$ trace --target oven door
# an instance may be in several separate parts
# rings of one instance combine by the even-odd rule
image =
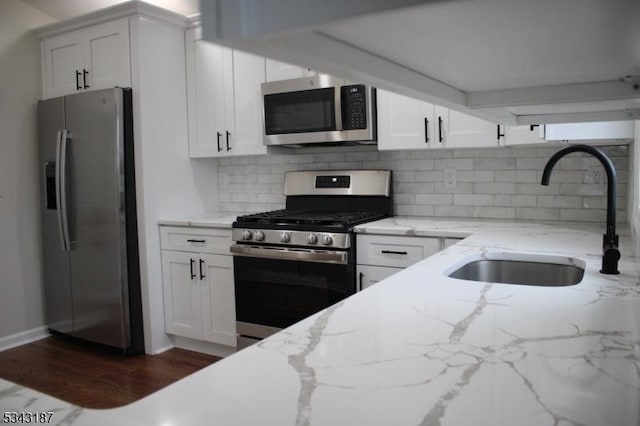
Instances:
[[[251,246],[242,244],[234,244],[231,249],[234,259],[236,314],[239,335],[257,338],[262,338],[309,316],[342,300],[355,292],[355,270],[348,251],[329,251]]]

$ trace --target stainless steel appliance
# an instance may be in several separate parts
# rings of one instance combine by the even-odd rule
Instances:
[[[356,225],[392,215],[391,172],[380,170],[361,170],[357,171],[334,171],[288,172],[285,178],[286,209],[241,216],[233,223],[233,245],[237,328],[239,349],[248,346],[355,293],[358,289],[355,270],[355,242],[352,228]]]
[[[319,74],[312,77],[262,83],[263,107],[264,141],[265,145],[290,145],[299,146],[312,143],[344,144],[349,143],[371,143],[377,139],[376,96],[376,89],[362,84],[349,84],[344,80],[324,74]]]
[[[128,355],[143,351],[143,338],[138,253],[133,145],[133,132],[130,89],[115,88],[38,101],[39,140],[43,207],[41,213],[46,315],[50,331],[115,348]]]

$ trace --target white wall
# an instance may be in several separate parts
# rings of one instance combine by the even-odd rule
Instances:
[[[40,232],[40,210],[37,153],[36,101],[41,97],[40,47],[37,38],[29,33],[30,29],[50,23],[53,19],[19,0],[1,0],[0,5],[0,338],[42,326],[44,322],[42,295]]]
[[[640,144],[640,121],[636,121],[635,130],[635,138],[630,155],[631,174],[630,178],[632,182],[630,185],[630,213],[629,213],[633,239],[634,243],[633,245],[636,256],[640,256],[640,146],[637,145]],[[640,269],[640,257],[637,261]]]
[[[155,353],[171,345],[165,332],[164,317],[160,241],[158,219],[175,216],[196,215],[217,210],[217,170],[215,160],[191,160],[188,156],[185,53],[184,30],[177,27],[173,28],[144,18],[132,20],[131,32],[133,41],[131,51],[136,167],[136,178],[140,243],[140,254],[145,340],[145,348],[148,353]]]

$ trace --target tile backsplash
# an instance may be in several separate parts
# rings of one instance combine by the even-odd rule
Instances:
[[[540,185],[542,171],[549,157],[563,146],[556,145],[547,147],[528,147],[378,152],[375,146],[291,149],[287,148],[276,148],[267,156],[217,158],[220,208],[224,212],[255,212],[284,208],[285,198],[283,194],[284,175],[286,171],[337,169],[389,169],[393,171],[394,210],[396,215],[505,219],[518,219],[604,222],[606,217],[606,180],[602,166],[595,158],[581,153],[574,153],[562,159],[554,168],[549,187]],[[624,145],[601,147],[612,160],[618,173],[617,222],[626,222],[628,162],[628,147]]]

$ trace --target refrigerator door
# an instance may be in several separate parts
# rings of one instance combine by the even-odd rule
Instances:
[[[41,217],[43,256],[43,269],[46,313],[48,325],[51,330],[63,333],[71,333],[73,329],[72,304],[70,280],[70,261],[69,254],[63,250],[64,243],[63,232],[61,225],[63,220],[59,202],[60,177],[64,177],[59,169],[60,137],[65,127],[65,121],[64,98],[56,98],[38,102],[39,159],[41,186]]]
[[[115,347],[126,348],[130,342],[127,270],[127,257],[125,207],[123,95],[121,89],[108,89],[67,96],[65,100],[66,108],[66,126],[70,133],[68,144],[69,210],[69,231],[71,243],[71,281],[73,298],[74,336],[91,341]]]

